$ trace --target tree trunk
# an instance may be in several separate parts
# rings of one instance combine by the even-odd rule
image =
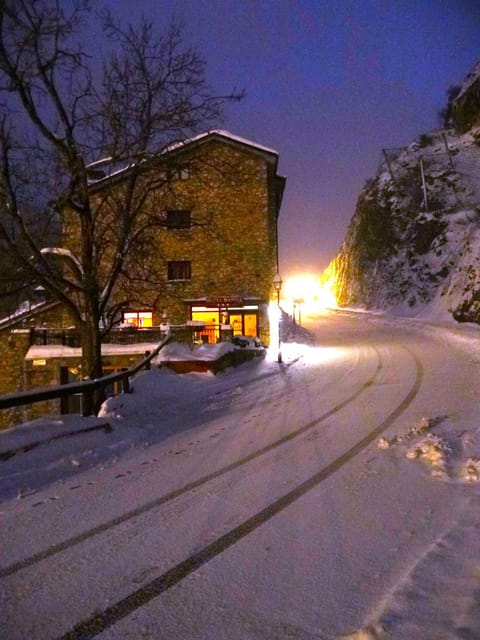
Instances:
[[[103,372],[102,365],[101,346],[98,311],[98,306],[94,300],[87,300],[84,322],[82,328],[82,378],[93,380],[101,377]],[[90,394],[84,394],[83,405],[83,415],[88,415],[97,414],[104,399],[104,390],[97,390]]]

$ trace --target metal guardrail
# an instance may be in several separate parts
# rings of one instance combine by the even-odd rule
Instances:
[[[96,391],[102,391],[110,384],[121,381],[122,385],[122,391],[126,393],[130,392],[130,378],[144,368],[149,370],[151,361],[170,340],[172,336],[170,331],[154,350],[146,353],[146,357],[135,366],[120,372],[111,374],[97,379],[48,387],[31,391],[18,392],[0,395],[0,409],[5,409],[52,399],[61,398],[81,393],[83,398],[82,405],[84,415],[90,415],[93,404],[93,396]]]

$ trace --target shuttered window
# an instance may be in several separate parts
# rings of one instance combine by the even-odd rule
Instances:
[[[169,261],[167,264],[167,281],[182,281],[191,279],[191,261]]]

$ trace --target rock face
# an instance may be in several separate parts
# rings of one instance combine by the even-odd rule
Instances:
[[[452,102],[450,113],[446,115],[450,118],[452,123],[458,131],[463,132],[467,131],[476,124],[480,124],[480,61],[476,67],[466,78],[459,92]]]
[[[480,63],[466,80],[456,97],[449,106],[449,127],[422,135],[406,148],[385,150],[376,177],[367,182],[360,196],[341,249],[323,275],[323,280],[333,282],[339,306],[358,306],[395,311],[416,315],[425,310],[438,317],[453,316],[456,320],[480,323]]]

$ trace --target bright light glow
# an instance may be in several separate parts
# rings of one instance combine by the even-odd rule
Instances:
[[[334,282],[327,282],[320,287],[317,300],[318,304],[321,308],[335,308],[337,305],[336,297],[334,291]]]
[[[283,288],[283,297],[287,302],[287,307],[291,312],[293,317],[294,311],[303,313],[304,312],[308,313],[317,311],[324,308],[332,308],[336,307],[335,287],[335,280],[333,276],[326,278],[310,274],[298,274],[287,279]]]
[[[267,357],[269,361],[277,360],[279,348],[279,332],[280,312],[276,302],[270,302],[268,309],[268,313],[270,329],[270,341],[269,348],[267,353]]]

